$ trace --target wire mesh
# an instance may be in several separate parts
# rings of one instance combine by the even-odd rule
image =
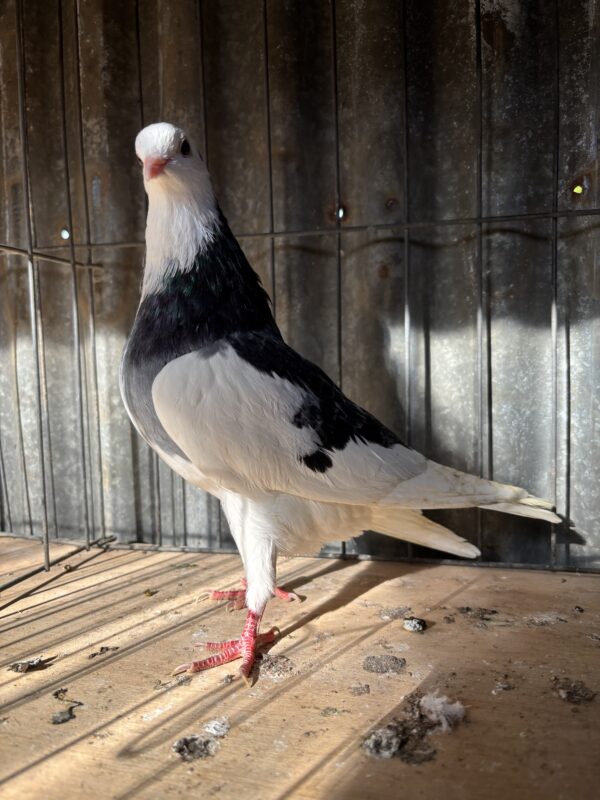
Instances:
[[[305,11],[316,31],[314,48],[326,48],[327,75],[312,79],[303,68],[314,44],[295,30],[293,4],[257,0],[242,7],[225,3],[220,7],[182,2],[171,5],[174,23],[180,26],[193,7],[196,26],[186,25],[190,54],[196,47],[194,125],[216,182],[226,175],[219,129],[222,112],[206,79],[209,72],[225,81],[240,67],[216,50],[217,34],[237,45],[238,30],[246,25],[259,49],[260,76],[237,76],[228,90],[235,101],[251,91],[260,99],[261,133],[247,132],[257,157],[250,169],[263,169],[261,209],[247,195],[231,201],[239,240],[250,250],[265,244],[258,267],[269,286],[276,314],[286,325],[296,311],[287,281],[289,251],[302,246],[331,261],[331,315],[335,320],[331,343],[316,342],[306,334],[305,344],[319,353],[326,349],[343,388],[348,377],[346,336],[357,308],[348,301],[348,266],[354,242],[362,235],[373,249],[381,240],[393,246],[399,265],[398,297],[394,299],[400,321],[388,334],[399,338],[396,407],[400,405],[405,442],[432,447],[434,457],[448,446],[436,444],[432,416],[448,414],[448,408],[431,411],[431,344],[452,337],[428,316],[430,277],[451,282],[459,255],[444,260],[439,253],[459,243],[473,256],[474,291],[469,320],[474,318],[474,404],[469,427],[476,431],[475,459],[468,463],[484,477],[499,477],[494,464],[496,355],[498,348],[495,278],[503,268],[486,249],[489,238],[507,229],[543,239],[536,231],[549,227],[551,301],[548,318],[552,466],[547,466],[556,503],[567,519],[571,516],[572,370],[568,304],[571,290],[564,275],[559,248],[564,225],[585,224],[587,237],[593,237],[600,209],[593,200],[580,209],[561,201],[564,183],[561,173],[561,86],[564,82],[560,31],[569,21],[554,0],[552,30],[545,45],[553,52],[552,100],[552,105],[551,201],[549,207],[490,213],[483,186],[489,179],[489,107],[496,89],[485,69],[492,54],[486,26],[500,23],[499,9],[476,0],[457,5],[453,11],[472,42],[474,200],[456,202],[440,216],[437,199],[426,214],[419,194],[424,184],[421,141],[416,135],[422,112],[415,75],[421,67],[410,31],[436,23],[441,7],[425,11],[409,0],[401,5],[378,0],[373,22],[360,18],[360,3],[338,0]],[[65,208],[68,242],[37,237],[28,132],[32,123],[28,92],[27,37],[35,34],[24,22],[23,0],[14,0],[8,9],[13,13],[24,242],[15,237],[0,243],[2,258],[26,264],[28,275],[37,468],[28,450],[30,417],[24,423],[22,371],[13,340],[12,382],[17,411],[17,456],[9,456],[0,424],[0,492],[3,526],[32,535],[42,531],[47,568],[51,535],[84,538],[87,546],[109,534],[144,545],[231,549],[232,543],[216,504],[169,472],[130,431],[115,393],[117,365],[111,360],[122,343],[135,306],[137,283],[130,278],[142,261],[141,196],[131,211],[124,207],[125,192],[112,194],[104,169],[130,170],[119,156],[111,163],[110,135],[89,118],[90,74],[89,40],[98,21],[95,6],[56,0],[56,64],[46,80],[59,83],[58,115],[63,164],[61,198]],[[349,27],[380,23],[387,16],[402,28],[390,26],[399,54],[394,63],[401,73],[400,122],[394,131],[401,142],[400,210],[390,218],[353,218],[357,197],[348,196],[346,95],[340,93],[350,80],[348,55],[340,55]],[[60,346],[54,338],[46,342],[47,309],[44,305],[39,274],[51,266],[68,269],[74,397],[72,409],[78,456],[76,486],[81,490],[79,523],[62,517],[53,449],[64,445],[54,439],[46,349]],[[323,106],[327,160],[309,140],[299,143],[322,161],[330,182],[318,214],[286,215],[280,187],[290,180],[289,156],[281,141],[291,100],[281,97],[281,49],[295,47],[299,105],[312,93]],[[170,111],[167,94],[182,71],[166,63],[169,44],[160,25],[148,30],[161,5],[141,15],[138,1],[116,12],[133,51],[136,127]],[[544,567],[596,564],[598,530],[589,530],[591,547],[578,543],[580,558],[572,559],[570,528],[545,533],[549,546],[535,551],[513,544],[512,558],[494,551],[494,537],[500,536],[481,511],[465,525],[490,562],[536,563]],[[149,63],[149,42],[159,50],[159,96],[150,91],[144,72]],[[386,549],[373,537],[366,552],[404,557],[423,556],[417,547]],[[116,117],[123,101],[115,89],[102,98],[103,123]],[[131,225],[103,224],[104,193]],[[356,117],[353,126],[364,125],[375,147],[383,118],[368,122]],[[421,250],[436,253],[430,276],[423,276]],[[24,482],[23,509],[13,500],[15,480]],[[295,204],[311,205],[293,185],[287,187]],[[583,517],[594,526],[594,498]],[[524,537],[539,537],[539,528],[525,527]],[[522,475],[520,479],[546,485],[540,476]],[[124,297],[118,312],[109,303]],[[109,235],[126,229],[136,235]],[[366,400],[378,390],[367,386]],[[460,420],[448,426],[460,431]],[[392,196],[386,209],[399,202]],[[524,15],[523,4],[512,4]]]

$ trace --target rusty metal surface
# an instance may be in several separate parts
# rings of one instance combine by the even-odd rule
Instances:
[[[478,511],[440,512],[434,516],[481,546],[486,561],[594,567],[600,559],[599,403],[598,153],[599,15],[593,0],[461,0],[455,3],[382,0],[293,0],[104,2],[6,0],[0,6],[0,504],[2,526],[19,534],[82,539],[117,534],[120,540],[166,546],[229,549],[233,546],[217,502],[172,474],[133,432],[116,385],[119,358],[137,303],[142,264],[145,199],[132,142],[141,125],[166,118],[187,127],[205,155],[225,213],[273,298],[278,321],[292,345],[327,370],[352,397],[434,459],[518,485],[555,500],[580,533]],[[391,557],[430,557],[430,552],[369,533],[347,551]]]

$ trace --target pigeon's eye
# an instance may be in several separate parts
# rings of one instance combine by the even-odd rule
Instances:
[[[187,139],[184,139],[181,144],[180,149],[180,151],[183,156],[188,156],[191,152],[191,148],[189,143]]]
[[[140,167],[143,167],[143,162],[141,158],[137,157],[136,158],[137,162]]]

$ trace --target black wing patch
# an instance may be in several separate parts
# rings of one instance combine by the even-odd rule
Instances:
[[[312,453],[300,458],[306,466],[317,472],[324,472],[332,466],[333,462],[327,453],[344,449],[350,441],[377,444],[386,448],[402,443],[399,437],[366,411],[348,399],[328,376],[318,367],[301,356],[279,339],[265,334],[247,332],[230,335],[227,339],[238,355],[259,371],[286,379],[306,392],[305,400],[291,421],[298,428],[308,427],[315,431],[321,445]]]

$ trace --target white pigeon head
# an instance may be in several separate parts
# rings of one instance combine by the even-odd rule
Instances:
[[[143,174],[146,191],[176,189],[181,185],[190,185],[208,172],[196,148],[183,130],[169,123],[160,122],[149,125],[140,131],[136,138],[135,145],[136,154],[140,163],[143,167]]]
[[[166,276],[174,271],[185,271],[190,269],[197,253],[207,246],[214,237],[218,226],[218,209],[207,168],[191,140],[181,128],[166,122],[150,124],[140,131],[135,140],[135,152],[143,168],[144,184],[149,200],[146,234],[146,264],[144,280],[144,292],[155,290]]]

